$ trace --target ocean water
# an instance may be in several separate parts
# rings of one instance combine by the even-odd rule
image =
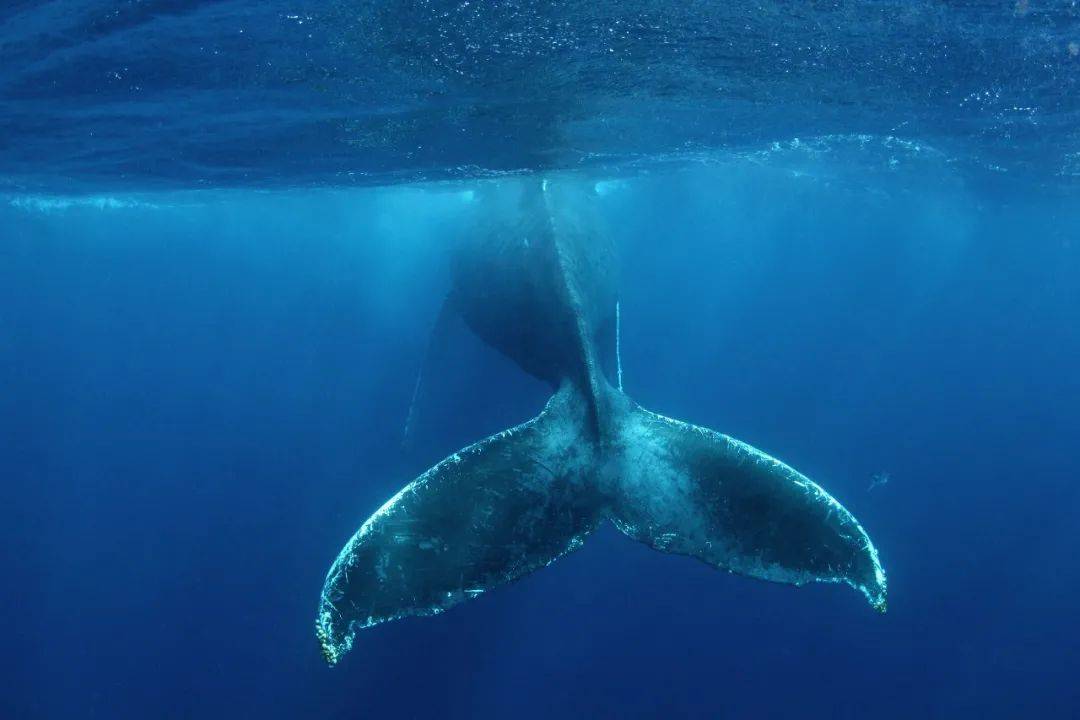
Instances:
[[[4,580],[0,603],[1,718],[1072,718],[1080,714],[1076,464],[1080,419],[1080,9],[1075,2],[538,2],[334,2],[10,0],[0,10],[0,495]],[[870,532],[889,577],[889,612],[880,616],[847,587],[789,587],[728,575],[689,558],[657,553],[604,525],[580,549],[538,572],[435,617],[405,619],[360,632],[352,653],[328,669],[314,635],[315,614],[328,564],[363,520],[418,474],[461,446],[536,415],[550,392],[456,323],[429,350],[429,338],[448,286],[451,248],[476,228],[476,191],[536,175],[586,187],[622,257],[620,341],[625,390],[645,407],[736,436],[786,461],[826,487]]]

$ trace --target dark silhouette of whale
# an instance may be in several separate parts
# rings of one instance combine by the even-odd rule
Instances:
[[[691,556],[733,573],[795,585],[817,582],[845,583],[862,592],[876,609],[885,611],[886,579],[874,546],[855,518],[819,486],[783,463],[736,439],[644,410],[611,383],[618,282],[615,247],[598,228],[588,193],[572,181],[526,180],[500,183],[483,201],[497,206],[492,223],[465,242],[454,263],[453,286],[446,302],[480,338],[553,387],[554,393],[539,416],[460,450],[425,472],[378,509],[345,545],[326,576],[315,628],[326,660],[333,665],[351,648],[356,630],[410,615],[430,615],[543,567],[576,548],[606,519],[627,535],[661,551]]]

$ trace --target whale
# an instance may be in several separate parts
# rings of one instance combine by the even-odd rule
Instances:
[[[733,574],[784,584],[837,583],[855,588],[877,611],[885,612],[887,581],[877,550],[856,518],[820,486],[781,461],[732,437],[643,409],[623,391],[618,349],[619,267],[616,243],[603,227],[593,187],[576,179],[528,177],[501,181],[477,192],[478,226],[454,249],[445,311],[458,314],[473,333],[531,375],[549,384],[552,394],[538,416],[458,450],[410,482],[373,513],[344,545],[325,577],[316,618],[316,636],[326,661],[333,666],[352,648],[358,630],[401,618],[433,615],[536,571],[578,548],[607,520],[625,535],[659,551],[688,556]]]

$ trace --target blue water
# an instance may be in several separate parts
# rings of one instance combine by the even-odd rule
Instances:
[[[0,11],[0,488],[2,718],[1073,718],[1080,712],[1076,460],[1080,421],[1080,6],[1067,2],[577,3],[327,3],[315,10],[279,2],[10,1]],[[889,574],[889,613],[878,616],[851,590],[826,584],[797,589],[727,575],[689,559],[656,553],[606,527],[552,566],[437,617],[404,620],[361,632],[352,653],[332,670],[321,660],[312,625],[326,567],[361,521],[419,472],[463,445],[536,414],[548,391],[457,325],[433,353],[408,443],[401,433],[447,280],[449,248],[474,225],[476,183],[534,172],[595,180],[600,213],[622,249],[622,360],[626,390],[645,407],[729,433],[780,457],[827,487],[868,529]]]

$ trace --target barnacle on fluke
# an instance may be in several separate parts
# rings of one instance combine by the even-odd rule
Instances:
[[[687,555],[736,574],[799,586],[812,582],[844,583],[862,592],[875,609],[886,610],[886,579],[873,544],[855,518],[817,484],[771,456],[726,435],[648,412],[607,380],[616,367],[617,255],[590,210],[590,191],[569,183],[526,180],[492,187],[481,197],[489,223],[461,248],[455,267],[455,282],[447,302],[481,338],[556,389],[543,411],[535,418],[458,451],[410,483],[371,516],[345,546],[330,569],[322,593],[316,631],[325,659],[333,665],[351,648],[356,630],[405,616],[432,614],[545,566],[574,549],[605,519],[627,535],[661,551]]]

